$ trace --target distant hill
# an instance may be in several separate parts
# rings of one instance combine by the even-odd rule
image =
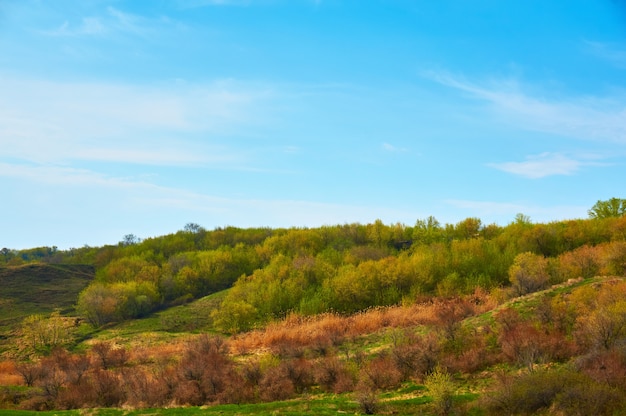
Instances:
[[[92,265],[81,265],[47,264],[36,263],[19,266],[7,267],[0,267],[0,335],[25,316],[38,313],[49,313],[59,308],[63,314],[72,310],[76,302],[79,292],[87,286],[94,278],[95,270]]]

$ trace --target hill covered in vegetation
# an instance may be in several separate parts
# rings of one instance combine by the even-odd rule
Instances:
[[[94,277],[95,271],[93,265],[61,265],[42,263],[30,263],[17,266],[10,266],[0,267],[0,312],[0,330],[9,328],[13,325],[31,314],[49,314],[58,309],[63,313],[73,313],[78,294],[90,284]]]
[[[29,300],[29,314],[7,337],[15,344],[6,350],[0,385],[5,384],[4,406],[29,408],[142,407],[271,402],[317,395],[323,401],[335,394],[346,400],[345,410],[368,412],[453,412],[508,414],[608,414],[625,408],[626,342],[626,283],[626,216],[600,200],[586,219],[537,224],[520,214],[508,226],[485,225],[476,217],[443,226],[432,216],[413,225],[373,223],[285,229],[223,227],[210,231],[191,223],[175,234],[142,240],[130,235],[117,245],[60,251],[50,247],[22,251],[2,250],[2,276],[35,267],[83,275],[83,286],[66,290],[55,314],[43,308],[45,291],[15,287],[2,298]]]

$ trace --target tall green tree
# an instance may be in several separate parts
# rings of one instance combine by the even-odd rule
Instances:
[[[620,217],[626,215],[626,199],[616,198],[612,198],[605,201],[598,200],[594,205],[588,212],[590,218],[595,219],[601,219],[613,217]]]

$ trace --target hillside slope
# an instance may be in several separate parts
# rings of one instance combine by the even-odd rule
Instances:
[[[65,311],[73,309],[79,292],[83,289],[93,280],[95,271],[92,265],[54,265],[37,263],[13,267],[0,267],[0,335],[25,316],[38,313],[48,313],[58,309]]]

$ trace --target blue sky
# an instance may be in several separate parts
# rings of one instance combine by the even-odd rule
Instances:
[[[0,178],[2,185],[0,246],[18,249],[47,245],[62,248],[114,244],[130,233],[143,238],[173,233],[191,221],[210,229],[222,226],[310,227],[377,220],[410,225],[433,214],[441,223],[455,223],[469,217],[506,226],[520,212],[538,222],[587,217],[587,211],[597,200],[626,196],[626,2],[619,0],[435,0],[72,0],[0,0]]]

